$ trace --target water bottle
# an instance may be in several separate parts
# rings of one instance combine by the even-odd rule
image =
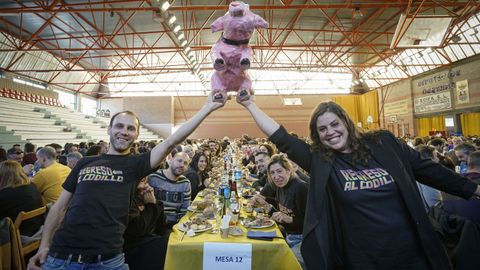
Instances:
[[[234,171],[234,179],[238,181],[239,180],[242,178],[242,172],[237,166]]]
[[[230,198],[231,193],[230,188],[228,185],[229,184],[223,186],[223,192],[225,200],[229,200]]]

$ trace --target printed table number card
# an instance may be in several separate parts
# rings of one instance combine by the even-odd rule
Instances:
[[[205,242],[203,249],[203,270],[224,270],[226,269],[231,270],[251,270],[252,260],[252,244],[223,243]]]

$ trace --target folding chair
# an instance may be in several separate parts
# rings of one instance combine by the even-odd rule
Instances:
[[[8,216],[0,220],[0,270],[22,269],[23,270],[26,268],[25,264],[24,259],[21,255],[20,246],[21,244],[19,235],[12,220]]]
[[[20,236],[20,232],[19,228],[23,221],[31,219],[45,214],[48,207],[44,206],[43,207],[27,212],[21,211],[17,216],[15,220],[15,226],[18,233]],[[39,248],[41,239],[33,239],[27,243],[22,243],[21,246],[21,251],[22,257],[38,249]]]

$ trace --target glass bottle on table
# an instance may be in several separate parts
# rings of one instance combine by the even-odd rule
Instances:
[[[233,215],[238,215],[240,211],[240,207],[236,191],[232,191],[231,193],[230,204],[230,209]]]

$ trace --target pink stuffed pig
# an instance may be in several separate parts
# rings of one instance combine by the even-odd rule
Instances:
[[[248,5],[240,1],[235,1],[230,3],[228,12],[223,16],[214,21],[211,26],[212,32],[223,30],[222,38],[212,47],[212,57],[215,71],[211,80],[211,86],[213,91],[222,91],[225,95],[227,91],[240,91],[244,90],[251,91],[251,81],[249,76],[246,71],[250,66],[252,55],[252,49],[248,44],[255,28],[265,28],[269,25],[264,19],[250,11]],[[247,95],[246,91],[239,94]]]

